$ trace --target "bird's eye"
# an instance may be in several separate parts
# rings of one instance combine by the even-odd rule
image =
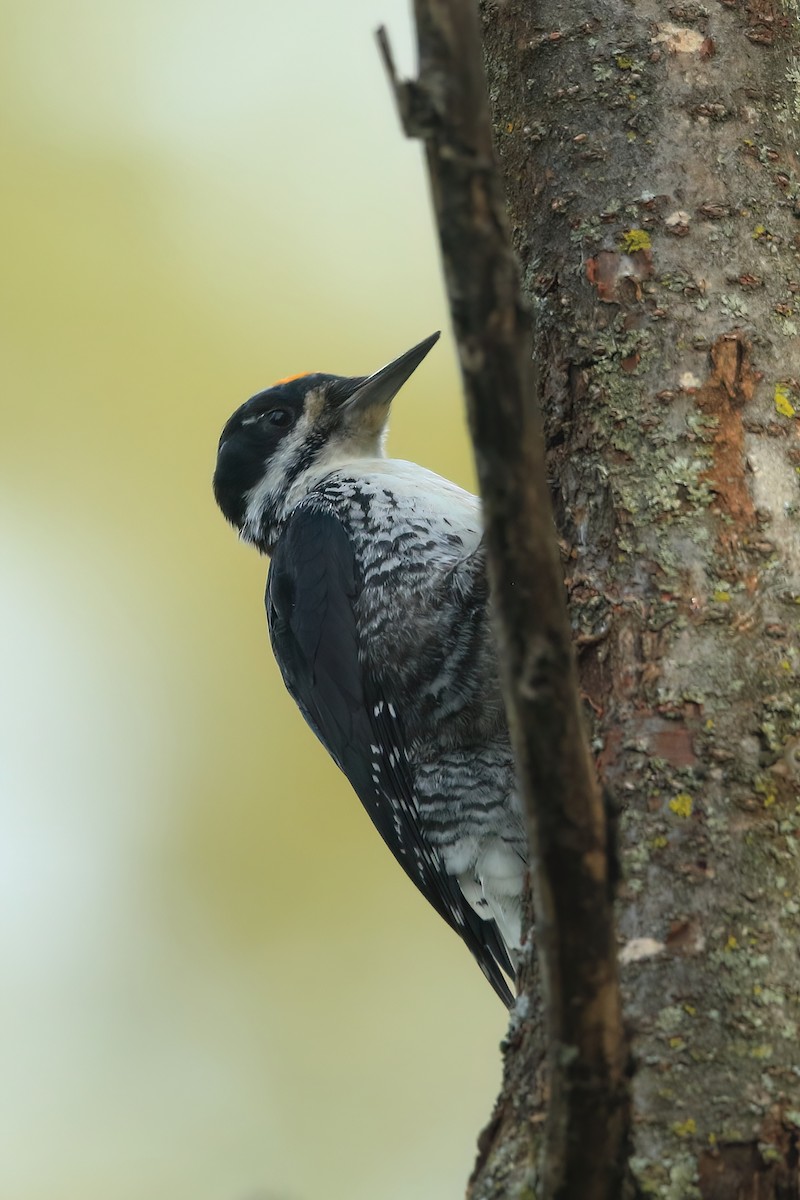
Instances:
[[[282,408],[276,408],[266,412],[266,418],[270,424],[280,427],[286,427],[291,423],[292,415],[289,410]]]

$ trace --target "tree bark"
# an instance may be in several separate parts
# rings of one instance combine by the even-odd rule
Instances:
[[[800,1114],[800,536],[800,318],[800,182],[794,135],[800,118],[800,11],[793,0],[714,0],[714,4],[557,0],[484,0],[481,10],[494,129],[526,299],[535,313],[533,348],[559,529],[568,558],[567,592],[597,764],[619,797],[624,880],[617,907],[624,1004],[635,1055],[633,1147],[621,1196],[779,1200],[797,1197]],[[504,1086],[469,1188],[472,1200],[539,1195],[549,1101],[542,1070],[548,1034],[536,1006],[515,1014],[507,1043]]]
[[[607,857],[608,834],[602,795],[589,750],[581,706],[557,540],[548,492],[538,383],[531,355],[531,323],[524,307],[493,147],[477,10],[471,0],[415,0],[420,59],[419,80],[399,85],[384,32],[379,39],[407,134],[424,140],[452,317],[459,354],[481,490],[493,614],[498,641],[506,711],[515,752],[519,790],[529,822],[539,988],[525,992],[525,1011],[533,1012],[543,1005],[546,1067],[539,1084],[547,1095],[542,1151],[537,1166],[543,1200],[616,1200],[623,1174],[630,1129],[627,1044],[623,1033],[613,917],[613,880]],[[514,1158],[530,1159],[525,1113],[516,1104],[511,1121],[522,1133]]]
[[[525,291],[535,313],[534,357],[543,381],[548,459],[560,532],[569,552],[568,589],[584,693],[594,718],[594,745],[602,773],[620,797],[624,882],[617,908],[625,1010],[634,1045],[634,1142],[627,1194],[713,1199],[797,1197],[800,1118],[800,687],[800,337],[800,198],[795,133],[800,115],[800,33],[797,7],[760,0],[676,4],[513,0],[482,5],[483,28],[495,134]],[[524,1194],[524,1167],[504,1173],[517,1130],[511,1121],[484,1148],[470,1194],[476,1199]],[[538,1062],[540,1030],[510,1037],[503,1105],[516,1105]],[[542,1125],[533,1112],[534,1155]]]

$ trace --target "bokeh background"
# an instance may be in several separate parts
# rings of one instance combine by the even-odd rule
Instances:
[[[371,33],[385,21],[406,74],[414,67],[409,15],[402,0],[70,0],[6,0],[0,7],[1,272],[0,595],[0,1029],[0,1197],[4,1200],[439,1200],[460,1195],[497,1086],[504,1013],[467,953],[402,876],[346,786],[285,696],[267,646],[262,597],[267,563],[238,541],[214,508],[209,482],[220,428],[234,406],[278,377],[308,368],[366,374],[440,326],[446,335],[397,402],[390,448],[472,486],[472,475],[419,147],[402,139]]]

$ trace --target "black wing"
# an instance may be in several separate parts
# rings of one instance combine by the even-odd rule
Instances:
[[[278,542],[270,567],[266,597],[267,616],[272,646],[285,683],[306,720],[350,782],[380,834],[404,870],[445,921],[463,938],[500,998],[509,1006],[513,999],[503,972],[513,976],[512,964],[495,923],[479,917],[466,900],[456,880],[446,872],[439,852],[427,842],[419,823],[418,810],[403,737],[401,717],[384,682],[376,679],[361,665],[354,606],[361,588],[352,547],[344,528],[333,514],[310,510],[295,512]]]

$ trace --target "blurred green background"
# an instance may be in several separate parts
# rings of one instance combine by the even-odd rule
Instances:
[[[262,596],[267,563],[238,541],[215,509],[209,485],[220,426],[238,403],[279,376],[310,369],[366,374],[447,321],[419,148],[401,137],[371,33],[385,20],[406,73],[413,67],[409,16],[400,0],[219,0],[71,0],[7,0],[0,12],[3,267],[0,652],[1,950],[0,1197],[5,1200],[439,1200],[460,1195],[497,1086],[504,1013],[468,954],[403,877],[346,786],[285,695],[267,645]],[[473,481],[449,334],[397,401],[390,448],[470,485]]]

